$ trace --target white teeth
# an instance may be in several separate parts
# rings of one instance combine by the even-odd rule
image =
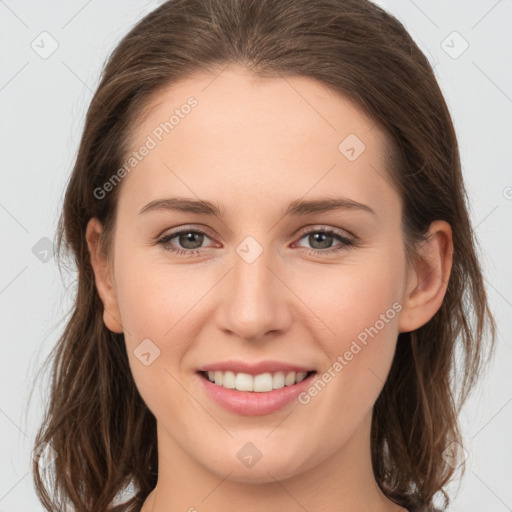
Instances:
[[[273,376],[269,373],[264,373],[266,374],[261,374],[253,377],[253,390],[259,392],[265,392],[273,390]]]
[[[294,384],[295,382],[295,372],[290,372],[286,374],[285,379],[285,386],[289,386]]]
[[[223,386],[228,389],[235,389],[239,391],[267,392],[274,389],[278,389],[298,383],[302,382],[307,376],[307,372],[287,372],[279,371],[272,373],[268,373],[259,374],[254,376],[246,373],[240,373],[236,374],[231,371],[221,372],[223,371],[208,371],[207,374],[209,380],[217,385]]]
[[[275,389],[279,389],[285,386],[285,379],[284,372],[280,371],[279,371],[274,374],[273,379],[273,388]]]
[[[296,376],[296,381],[297,383],[301,382],[306,378],[307,374],[307,372],[298,372]]]
[[[253,391],[253,379],[251,375],[243,373],[238,373],[236,376],[235,384],[235,388],[240,391]]]
[[[234,373],[230,371],[226,371],[225,373],[224,371],[223,379],[222,383],[223,387],[230,389],[235,389],[236,385],[236,377]]]

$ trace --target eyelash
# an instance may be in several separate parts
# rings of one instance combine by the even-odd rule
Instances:
[[[323,250],[319,249],[312,249],[301,247],[306,253],[315,255],[336,253],[344,250],[348,250],[351,246],[355,246],[357,242],[353,239],[347,238],[335,230],[323,228],[316,228],[302,233],[299,239],[300,240],[311,234],[319,233],[331,235],[341,243],[337,246]],[[206,232],[196,229],[185,228],[168,234],[157,241],[158,244],[163,246],[165,250],[180,256],[191,257],[201,251],[202,248],[186,250],[188,249],[171,248],[166,245],[170,240],[182,234],[194,233],[195,234],[201,234],[211,238]]]

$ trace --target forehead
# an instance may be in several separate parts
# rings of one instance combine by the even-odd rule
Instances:
[[[242,68],[230,67],[217,74],[196,74],[159,92],[134,127],[130,146],[134,152],[144,146],[151,147],[129,173],[125,193],[140,206],[153,199],[167,195],[194,196],[223,203],[250,197],[269,203],[275,200],[290,201],[308,194],[316,195],[335,194],[351,196],[354,200],[371,201],[378,197],[396,201],[396,196],[385,179],[386,138],[377,125],[350,101],[318,81],[305,77],[261,78]]]

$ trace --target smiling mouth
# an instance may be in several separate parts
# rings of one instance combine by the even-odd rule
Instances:
[[[236,391],[260,393],[274,391],[286,387],[291,387],[307,379],[318,372],[315,371],[303,372],[296,372],[292,371],[288,372],[283,371],[269,372],[256,375],[240,372],[224,371],[199,371],[198,373],[205,379],[214,384],[220,387]]]

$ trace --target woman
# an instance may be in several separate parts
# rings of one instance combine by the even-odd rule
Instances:
[[[494,322],[488,306],[469,221],[456,137],[448,109],[428,61],[397,19],[365,0],[181,0],[166,2],[136,25],[112,53],[90,106],[76,163],[66,192],[58,242],[73,253],[78,271],[78,288],[74,311],[55,351],[51,401],[35,447],[52,445],[52,484],[44,483],[44,463],[33,466],[40,500],[48,510],[61,510],[67,502],[75,511],[264,510],[434,511],[434,498],[448,497],[443,489],[465,458],[456,417],[494,341]],[[461,357],[458,389],[451,380],[456,350]]]

